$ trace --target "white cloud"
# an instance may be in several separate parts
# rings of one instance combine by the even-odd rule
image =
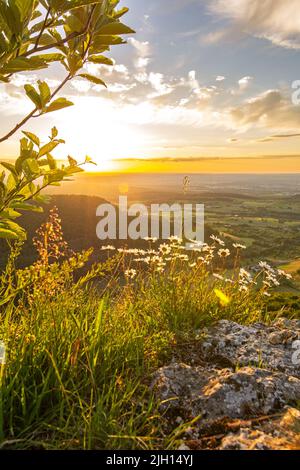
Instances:
[[[289,98],[284,96],[280,90],[274,89],[276,90],[269,90],[252,99],[247,100],[238,106],[230,110],[229,115],[237,128],[243,129],[247,129],[255,127],[261,127],[277,129],[299,129],[300,121],[300,107],[294,106]]]
[[[146,69],[150,61],[151,60],[147,57],[138,57],[135,62],[137,70],[138,69]]]
[[[254,36],[265,39],[278,46],[294,49],[300,49],[300,9],[299,0],[205,0],[209,2],[210,11],[230,20],[241,31]],[[215,40],[218,34],[222,38],[222,32],[213,34],[216,35],[211,39]]]
[[[91,83],[85,80],[77,80],[75,79],[71,81],[71,87],[73,88],[80,93],[85,93],[89,91],[92,87]]]
[[[91,63],[87,63],[85,67],[86,71],[91,74],[93,75],[97,75],[101,76],[104,80],[108,78],[112,81],[117,80],[121,78],[125,80],[129,79],[129,71],[127,67],[123,64],[116,64],[112,66],[95,64]]]
[[[246,76],[246,77],[241,78],[238,82],[240,90],[243,91],[247,90],[251,83],[254,79],[254,78],[250,76]]]
[[[134,83],[130,84],[118,83],[112,83],[114,84],[110,84],[108,90],[111,93],[122,93],[127,92],[132,89],[136,87],[136,84]],[[103,86],[101,89],[100,86],[95,86],[95,90],[103,91]]]
[[[37,81],[38,80],[37,75],[33,74],[26,74],[16,73],[11,77],[10,84],[16,87],[24,87],[24,85],[29,84],[30,84],[34,85]]]
[[[115,64],[113,67],[113,71],[118,72],[116,73],[120,73],[126,76],[128,75],[128,68],[123,64]]]
[[[148,77],[149,81],[149,82],[152,86],[154,88],[155,92],[154,96],[159,96],[168,94],[172,92],[173,88],[173,87],[169,85],[170,84],[164,82],[164,75],[161,73],[157,73],[151,72]]]
[[[150,61],[151,50],[150,43],[147,41],[141,42],[143,41],[139,41],[134,38],[129,38],[128,42],[132,45],[136,52],[135,67],[141,71],[145,71]]]
[[[223,81],[227,79],[225,78],[227,77],[223,76],[220,75],[216,77],[216,81],[218,82],[222,82]]]
[[[9,84],[6,86],[11,87],[22,88],[27,84],[36,85],[39,78],[36,74],[29,74],[15,73],[11,78]],[[51,88],[57,87],[61,82],[61,81],[53,79],[47,78],[40,78],[41,80],[46,81],[46,82],[49,86]]]
[[[136,49],[141,57],[145,57],[149,55],[150,53],[150,43],[147,41],[142,42],[134,38],[129,38],[128,42]]]

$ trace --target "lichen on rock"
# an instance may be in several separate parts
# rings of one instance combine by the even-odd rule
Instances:
[[[293,354],[293,343],[300,338],[300,321],[282,319],[270,326],[259,323],[250,326],[240,325],[232,321],[224,320],[220,321],[214,326],[205,330],[206,336],[201,345],[200,352],[207,361],[218,364],[235,367],[236,365],[243,366],[253,366],[266,368],[271,370],[280,371],[300,378],[300,364],[294,364],[292,360]]]

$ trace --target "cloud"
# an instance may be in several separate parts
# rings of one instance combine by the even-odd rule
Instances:
[[[203,157],[201,156],[199,157],[169,157],[143,158],[141,162],[172,162],[183,163],[207,162],[224,161],[224,157],[216,156]],[[274,159],[279,160],[283,160],[292,158],[298,159],[300,155],[260,155],[256,156],[248,156],[242,157],[243,161],[251,160],[249,161],[262,160],[260,159],[267,160]],[[140,163],[142,159],[138,158],[124,158],[122,159],[114,159],[115,162],[123,162]],[[226,162],[236,161],[240,158],[232,157],[226,157]],[[187,148],[184,144],[182,148]],[[168,148],[173,148],[172,146]]]
[[[265,39],[278,46],[293,49],[300,49],[300,11],[299,0],[207,0],[211,12],[229,20],[232,24],[234,30],[237,28],[242,32],[249,34],[256,37]],[[210,38],[212,42],[222,38],[224,31],[213,33],[215,36]]]
[[[239,87],[241,91],[243,91],[247,90],[251,83],[254,79],[254,78],[250,76],[245,76],[247,77],[244,77],[238,81]]]
[[[25,74],[19,73],[15,73],[11,78],[9,84],[7,85],[8,89],[19,88],[24,88],[24,85],[28,84],[35,85],[36,85],[38,80],[40,79],[44,81],[46,81],[50,88],[54,88],[58,86],[61,82],[61,81],[49,78],[45,78],[45,77],[42,78],[35,74],[31,74],[29,73]]]
[[[290,99],[284,96],[280,90],[269,90],[256,97],[248,100],[236,107],[230,110],[230,115],[234,123],[239,126],[247,128],[254,126],[263,126],[271,128],[284,129],[295,129],[299,128],[300,122],[300,108],[292,105]]]
[[[92,84],[89,82],[85,80],[83,80],[77,79],[79,80],[73,79],[70,86],[80,93],[84,93],[88,92],[92,88]]]
[[[143,71],[146,69],[150,61],[151,50],[150,43],[147,41],[140,41],[134,38],[129,38],[128,41],[136,51],[135,66],[138,70]]]
[[[291,134],[275,135],[274,135],[270,137],[274,139],[278,139],[291,138],[300,137],[300,133],[294,133],[296,134]]]
[[[106,80],[108,79],[112,81],[125,80],[129,80],[129,71],[127,67],[123,64],[114,64],[113,66],[101,65],[91,63],[87,63],[85,67],[87,72],[93,75],[100,75],[102,79]]]
[[[148,78],[149,82],[152,86],[154,88],[155,92],[154,96],[159,96],[168,94],[172,92],[173,88],[172,86],[165,82],[164,81],[164,75],[161,73],[157,73],[151,72]]]
[[[263,142],[261,143],[267,142],[271,142],[282,139],[291,139],[300,137],[300,135],[299,133],[295,133],[293,134],[286,134],[272,135],[268,137],[266,137],[262,139],[258,139],[257,142]]]

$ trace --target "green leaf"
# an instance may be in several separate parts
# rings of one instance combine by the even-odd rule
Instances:
[[[0,166],[1,165],[8,170],[16,177],[17,177],[17,173],[14,165],[10,163],[6,162],[0,162]]]
[[[93,55],[88,58],[88,61],[97,64],[102,64],[112,66],[114,65],[114,61],[113,60],[102,55]]]
[[[33,86],[28,84],[24,86],[24,88],[27,96],[28,96],[38,109],[41,109],[42,107],[42,101],[40,96]]]
[[[52,45],[56,42],[54,38],[49,34],[45,33],[43,33],[39,41],[39,44],[42,46],[46,46]]]
[[[22,131],[25,136],[32,141],[35,145],[39,147],[40,145],[40,139],[34,134],[30,132]]]
[[[55,141],[53,141],[48,143],[41,148],[39,152],[38,157],[39,158],[49,153],[56,148],[59,144],[59,142]]]
[[[0,238],[5,239],[18,239],[19,237],[17,233],[11,230],[4,228],[0,225]]]
[[[48,53],[50,54],[46,54],[35,56],[36,57],[48,63],[51,62],[57,62],[62,61],[66,58],[65,57],[63,54],[57,53]],[[53,42],[53,40],[51,37],[51,41],[50,44],[54,43]]]
[[[58,98],[58,99],[54,101],[46,108],[45,113],[48,113],[56,111],[64,108],[69,107],[74,105],[75,104],[71,102],[64,98]]]
[[[71,16],[67,16],[65,24],[65,31],[68,31],[68,33],[79,32],[81,32],[84,28],[84,26],[80,19],[78,18],[74,15],[69,15]]]
[[[51,130],[51,138],[54,139],[58,136],[58,131],[56,127],[54,126]]]
[[[2,0],[0,3],[0,14],[7,26],[9,33],[15,34],[17,36],[21,33],[22,29],[22,24],[20,12],[15,3],[16,0],[10,1],[10,3],[8,4]],[[7,29],[5,29],[5,30],[7,34]]]
[[[97,31],[97,35],[114,35],[129,34],[133,34],[136,32],[135,31],[131,29],[131,28],[120,22],[114,22],[106,25],[101,28]]]
[[[113,17],[117,19],[121,17],[126,14],[129,10],[129,8],[125,7],[123,7],[123,8],[119,10],[114,12],[113,15]]]
[[[0,213],[0,218],[14,219],[20,217],[21,215],[20,213],[16,211],[11,208],[7,208],[7,209],[1,212]]]
[[[75,167],[79,164],[78,163],[75,159],[70,156],[68,156],[68,160],[70,167]]]
[[[20,210],[35,212],[41,213],[43,210],[42,208],[33,204],[22,202],[17,202],[13,204],[10,205],[14,208]]]
[[[42,16],[42,12],[41,12],[37,10],[35,10],[31,17],[31,21],[32,21]],[[43,22],[44,24],[44,21]]]
[[[104,81],[97,77],[93,76],[89,74],[85,74],[79,74],[79,76],[97,85],[102,85],[107,88],[107,86]]]
[[[34,0],[15,0],[15,3],[20,13],[21,20],[23,20],[26,18],[28,18],[29,14],[31,17],[31,15],[35,1],[34,3]]]
[[[26,234],[25,230],[16,223],[10,220],[8,220],[2,219],[4,220],[0,220],[0,238],[11,239],[22,239],[22,240],[26,239]]]
[[[86,155],[85,160],[86,165],[88,163],[95,165],[96,166],[98,165],[94,162],[90,156]]]
[[[10,191],[15,189],[19,181],[17,177],[11,173],[10,173],[7,179],[6,184],[6,192],[9,193]]]
[[[100,34],[99,35],[97,34],[93,42],[93,46],[98,48],[102,46],[109,46],[114,45],[125,44],[125,41],[119,36],[108,35]]]
[[[40,69],[47,68],[47,63],[44,61],[34,57],[28,58],[20,57],[11,60],[2,68],[1,72],[5,74],[9,74],[23,71],[27,71]]]
[[[40,98],[42,102],[43,106],[45,105],[50,101],[51,97],[51,91],[48,85],[45,81],[40,81],[39,79],[38,83],[40,94]]]
[[[29,159],[24,160],[23,164],[22,165],[24,171],[27,175],[31,177],[33,175],[38,174],[40,173],[40,169],[38,163],[35,159],[27,158]]]
[[[47,156],[47,160],[49,167],[51,170],[55,170],[57,167],[56,161],[48,152]]]

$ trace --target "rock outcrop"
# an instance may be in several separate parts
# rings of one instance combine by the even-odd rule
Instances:
[[[230,433],[225,437],[222,440],[219,446],[219,450],[300,450],[300,410],[289,408],[280,420],[270,422],[260,428],[241,428],[238,433]]]
[[[154,375],[152,385],[168,423],[168,427],[175,427],[180,423],[191,421],[198,417],[197,423],[186,435],[186,442],[181,445],[186,446],[188,441],[203,443],[203,436],[221,430],[221,437],[215,444],[215,448],[226,449],[275,449],[288,448],[288,445],[300,446],[297,436],[300,430],[300,411],[292,407],[284,414],[284,410],[288,405],[293,406],[299,404],[300,396],[300,364],[295,358],[295,341],[300,340],[300,321],[283,319],[270,326],[259,324],[244,326],[228,321],[221,321],[213,327],[205,330],[203,339],[197,347],[197,352],[205,362],[198,366],[188,365],[174,361],[169,365],[161,368]],[[233,428],[227,423],[247,420],[247,426],[238,425],[233,433],[229,430]],[[289,420],[297,423],[292,430],[287,424]],[[255,426],[251,423],[261,422],[268,424]],[[273,421],[274,414],[278,420]],[[278,418],[278,413],[284,417]]]
[[[233,322],[225,320],[218,322],[216,326],[205,330],[205,338],[201,346],[201,353],[204,358],[209,361],[220,365],[225,364],[230,367],[243,366],[252,366],[260,367],[289,374],[300,378],[300,360],[293,363],[293,355],[296,351],[293,347],[296,341],[300,339],[300,321],[281,319],[269,327],[262,324],[255,324],[251,326],[243,326]]]
[[[162,408],[169,410],[181,410],[184,415],[194,417],[200,415],[203,421],[207,419],[214,419],[222,417],[243,418],[276,412],[281,409],[287,404],[294,404],[300,397],[300,379],[281,373],[256,368],[244,367],[235,372],[228,369],[215,370],[207,370],[203,367],[194,367],[175,363],[160,369],[156,374],[152,385],[155,389],[158,396],[163,401]]]

